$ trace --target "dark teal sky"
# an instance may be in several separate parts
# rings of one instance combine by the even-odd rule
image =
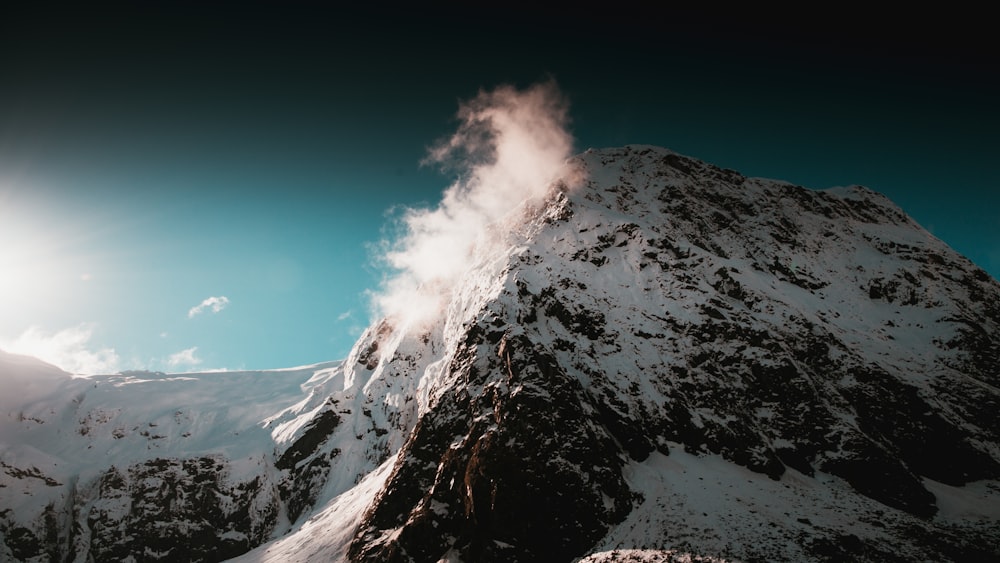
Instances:
[[[418,164],[430,144],[452,130],[459,101],[507,82],[523,87],[552,76],[569,99],[578,149],[637,143],[660,145],[750,175],[783,179],[814,188],[860,183],[885,194],[940,238],[995,276],[1000,276],[1000,135],[998,68],[984,25],[921,15],[911,27],[832,13],[787,24],[760,14],[650,13],[630,4],[609,4],[599,11],[573,10],[434,8],[404,13],[381,7],[346,12],[311,4],[146,3],[5,11],[0,17],[0,268],[8,271],[0,280],[0,343],[14,341],[35,326],[35,340],[64,341],[72,333],[89,335],[73,353],[113,350],[120,369],[271,368],[341,358],[369,318],[363,293],[380,280],[368,247],[384,236],[390,207],[436,203],[450,179]],[[230,299],[225,310],[188,317],[189,309],[212,295]],[[198,364],[168,363],[169,356],[193,348]]]

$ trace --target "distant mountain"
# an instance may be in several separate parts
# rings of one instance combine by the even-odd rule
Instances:
[[[658,147],[631,146],[586,152],[570,162],[585,180],[576,188],[556,181],[544,201],[528,201],[482,242],[440,316],[421,326],[387,318],[368,329],[344,362],[279,371],[172,375],[140,373],[77,379],[21,357],[0,354],[2,388],[23,390],[0,399],[0,559],[43,561],[132,560],[353,561],[583,561],[985,561],[1000,556],[1000,284],[920,227],[883,196],[861,187],[816,191],[777,181],[749,178]]]

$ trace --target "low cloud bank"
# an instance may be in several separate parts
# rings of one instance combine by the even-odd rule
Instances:
[[[0,348],[8,352],[32,356],[54,365],[70,373],[84,375],[108,374],[117,372],[121,363],[120,358],[113,348],[105,348],[91,349],[90,343],[95,327],[90,324],[82,324],[51,333],[34,326],[30,327],[15,339],[8,341],[0,341]]]

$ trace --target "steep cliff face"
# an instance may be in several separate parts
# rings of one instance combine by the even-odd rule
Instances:
[[[0,559],[13,561],[162,560],[217,561],[238,555],[282,532],[317,498],[336,450],[325,442],[338,420],[328,383],[340,373],[338,364],[272,372],[169,375],[143,372],[77,379],[32,359],[3,354],[0,358],[0,374],[5,388],[22,392],[0,401]]]
[[[50,391],[5,407],[0,533],[9,558],[44,560],[49,557],[219,560],[261,544],[239,560],[474,561],[741,560],[982,560],[1000,557],[1000,284],[922,229],[884,197],[860,187],[820,191],[740,175],[660,148],[636,146],[587,152],[571,162],[586,180],[572,189],[557,181],[544,201],[526,201],[469,258],[469,267],[438,317],[417,326],[389,318],[369,328],[343,363],[270,373],[113,376],[83,380],[55,374]],[[158,390],[155,409],[132,392],[141,386]]]
[[[996,535],[998,457],[997,384],[1000,355],[1000,290],[995,280],[924,231],[884,197],[860,187],[818,192],[779,182],[748,178],[658,148],[631,147],[586,153],[578,160],[590,180],[576,192],[556,193],[514,241],[488,301],[448,325],[460,335],[450,337],[439,388],[402,449],[386,485],[367,512],[350,553],[357,560],[435,560],[448,552],[466,560],[568,560],[595,547],[680,547],[697,553],[754,560],[859,556],[948,558],[991,551],[975,540]],[[654,472],[639,484],[634,475],[678,457],[700,472],[698,459],[717,458],[742,468],[769,504],[743,505],[739,483],[711,516],[692,503],[697,491],[672,491],[671,477]],[[641,531],[641,545],[629,545],[640,523],[628,517],[668,498],[661,510],[703,513],[686,527],[716,531],[691,535],[682,522]],[[941,506],[971,482],[982,491],[991,517],[958,522]],[[801,498],[828,505],[814,512],[801,506]]]

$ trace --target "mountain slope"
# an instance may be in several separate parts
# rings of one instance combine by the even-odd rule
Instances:
[[[27,357],[1,354],[0,376],[4,389],[19,391],[5,395],[0,421],[0,560],[121,560],[131,556],[139,560],[159,559],[218,560],[241,553],[265,540],[293,515],[296,495],[308,494],[296,485],[295,472],[283,471],[274,453],[320,421],[330,391],[324,387],[338,371],[339,363],[271,372],[242,372],[170,375],[137,371],[120,375],[76,378]],[[300,414],[300,429],[280,429],[278,422],[293,423]]]
[[[343,363],[267,373],[109,376],[82,380],[51,373],[51,391],[4,405],[0,541],[9,558],[118,557],[218,560],[265,542],[238,561],[433,561],[630,560],[986,560],[1000,556],[1000,284],[926,232],[884,197],[861,187],[814,191],[777,181],[749,178],[660,148],[633,146],[587,152],[569,162],[574,173],[496,224],[468,255],[468,269],[446,299],[448,309],[424,324],[389,317],[368,329]],[[154,524],[171,531],[156,544],[143,544]]]
[[[974,481],[987,492],[983,500],[995,508],[998,465],[998,287],[996,281],[932,237],[881,196],[861,187],[819,193],[780,182],[752,179],[656,148],[629,147],[582,155],[589,183],[577,191],[554,195],[515,246],[489,294],[495,295],[477,309],[467,308],[444,325],[447,368],[436,379],[435,397],[401,452],[393,474],[367,514],[350,552],[358,560],[433,560],[450,550],[470,560],[569,559],[619,535],[624,547],[683,547],[700,553],[745,559],[825,557],[842,548],[854,555],[957,557],[970,540],[998,532],[995,517],[964,527],[939,514],[938,497]],[[699,511],[696,493],[664,493],[673,483],[661,475],[652,494],[628,477],[664,456],[685,459],[682,455],[715,456],[765,477],[751,478],[780,508],[796,501],[782,490],[801,479],[816,502],[835,502],[829,516],[798,546],[800,522],[751,518],[735,494],[705,524],[740,540],[708,533],[695,542],[671,537],[677,523],[644,531],[639,546],[617,528],[654,495],[682,503],[669,508]],[[776,526],[771,547],[755,547],[761,525]],[[880,514],[869,526],[858,524],[858,516]]]

